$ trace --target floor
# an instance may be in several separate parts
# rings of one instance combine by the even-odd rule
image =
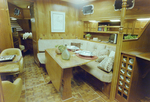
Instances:
[[[20,99],[19,98],[19,102],[112,102],[98,89],[94,87],[90,84],[85,81],[76,75],[72,78],[71,84],[72,90],[72,97],[68,99],[64,100],[61,99],[61,93],[56,91],[56,90],[53,85],[54,84],[46,84],[48,83],[50,79],[47,73],[46,72],[45,68],[41,67],[38,67],[34,62],[34,60],[33,55],[32,55],[29,54],[24,56],[24,71],[22,74],[23,83],[23,87]],[[113,102],[117,102],[115,99]]]

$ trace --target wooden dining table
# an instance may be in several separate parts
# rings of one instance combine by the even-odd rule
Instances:
[[[94,61],[93,60],[89,60],[81,58],[77,56],[76,55],[74,52],[69,51],[69,52],[71,55],[70,59],[68,60],[63,60],[61,56],[62,55],[60,55],[55,52],[55,48],[51,49],[46,49],[45,53],[46,61],[46,69],[48,73],[48,74],[50,77],[50,79],[52,83],[58,92],[59,92],[61,87],[62,87],[62,92],[61,90],[62,96],[62,98],[63,100],[68,98],[72,97],[71,86],[72,70],[73,67],[80,66],[90,62],[90,61]]]

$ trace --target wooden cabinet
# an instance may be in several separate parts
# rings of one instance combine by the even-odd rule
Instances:
[[[86,21],[85,23],[84,21],[84,32],[86,33],[90,32],[88,33],[106,33],[110,34],[117,33],[117,34],[119,33],[120,23],[121,22],[90,22]],[[139,35],[142,30],[147,23],[149,21],[145,21],[129,20],[125,20],[124,23],[123,34],[126,34]]]
[[[133,65],[135,65],[136,57],[124,54],[122,54],[121,57],[121,62],[120,66],[118,79],[117,84],[116,98],[121,102],[127,102],[129,101],[129,97],[133,97],[130,95],[131,88],[131,85],[133,77],[134,69],[135,66]]]
[[[84,32],[97,32],[98,28],[98,23],[97,22],[91,23],[93,22],[85,22],[84,25]]]
[[[94,23],[90,22],[84,22],[84,32],[87,33],[85,32],[96,33],[106,33],[110,34],[115,33],[119,33],[120,23],[121,22],[116,23],[118,22],[113,23],[111,22],[92,22]]]

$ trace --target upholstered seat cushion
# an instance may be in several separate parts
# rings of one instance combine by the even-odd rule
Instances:
[[[10,81],[2,81],[2,87],[3,91],[4,99],[5,102],[18,102],[21,95],[22,89],[22,79],[21,78],[17,78],[12,84]]]
[[[113,63],[114,61],[112,57],[108,57],[108,56],[104,58],[97,66],[99,68],[107,72],[110,72],[111,71],[113,67]]]
[[[39,61],[41,64],[45,64],[45,53],[37,53],[37,58],[38,56]]]
[[[12,73],[20,71],[18,72],[21,73],[23,72],[23,59],[22,54],[20,49],[16,48],[10,48],[6,49],[1,52],[1,56],[11,55],[15,55],[19,57],[20,55],[21,58],[19,62],[15,63],[11,64],[13,63],[1,66],[0,67],[0,71],[3,72],[12,72]]]
[[[15,72],[19,72],[19,65],[17,64],[6,64],[8,65],[0,66],[0,73],[7,73],[5,72],[9,73],[8,72],[12,73]]]
[[[80,66],[80,67],[92,75],[98,79],[103,82],[108,82],[109,84],[112,80],[112,77],[113,73],[111,72],[108,73],[98,68],[97,67],[98,63],[94,61],[93,61],[91,62],[90,62],[84,65]]]

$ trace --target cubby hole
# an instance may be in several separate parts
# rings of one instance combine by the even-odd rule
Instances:
[[[131,71],[132,71],[132,65],[129,65],[129,63],[127,69]]]
[[[127,96],[128,94],[128,90],[124,89],[124,92]]]
[[[126,63],[123,63],[122,61],[122,67],[125,68],[126,67]]]
[[[124,94],[123,93],[123,97],[127,100],[127,96]]]
[[[119,91],[118,90],[118,94],[121,95],[121,92]]]
[[[118,90],[122,91],[122,88],[119,84],[118,89]]]
[[[125,69],[121,68],[120,72],[123,74],[125,74]]]
[[[130,78],[126,77],[126,82],[129,83],[130,83]]]
[[[119,84],[122,85],[123,85],[123,81],[119,80]]]
[[[122,60],[125,62],[127,61],[127,57],[125,56],[124,55]]]
[[[131,71],[127,71],[127,76],[131,77],[131,73],[132,75]]]
[[[102,22],[98,23],[98,31],[118,31],[120,26],[120,22]]]
[[[125,88],[129,89],[129,84],[125,83]]]
[[[124,80],[124,75],[120,74],[120,79]]]
[[[133,58],[129,58],[129,63],[132,64],[133,64],[134,60]]]

